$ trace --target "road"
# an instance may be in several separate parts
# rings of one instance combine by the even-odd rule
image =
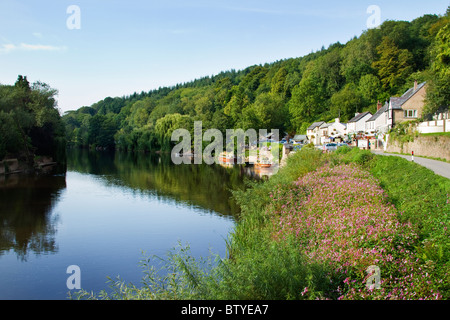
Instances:
[[[450,163],[445,162],[431,159],[414,156],[414,162],[423,166],[433,171],[437,174],[447,178],[450,179]],[[408,160],[408,161],[412,161],[412,156],[408,156],[404,155],[396,154],[385,153],[381,151],[372,151],[374,154],[388,156],[396,156],[404,158]]]

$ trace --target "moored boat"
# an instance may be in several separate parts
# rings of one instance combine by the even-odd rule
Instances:
[[[236,159],[234,156],[234,154],[230,154],[225,152],[222,152],[219,156],[219,161],[222,163],[235,163]]]

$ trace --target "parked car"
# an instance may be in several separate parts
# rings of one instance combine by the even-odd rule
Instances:
[[[325,145],[325,150],[328,151],[336,151],[338,147],[339,146],[335,143],[329,143]]]
[[[348,148],[348,144],[346,143],[338,143],[337,146],[340,147],[347,146]]]

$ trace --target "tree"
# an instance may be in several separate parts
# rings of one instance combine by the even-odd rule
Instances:
[[[317,63],[315,65],[314,72],[317,78],[321,84],[324,92],[328,98],[341,89],[344,84],[345,80],[341,73],[341,46],[342,45],[338,44],[333,47],[329,48],[327,53],[323,56],[317,59]]]
[[[359,81],[358,91],[364,100],[364,105],[367,105],[377,103],[378,100],[384,100],[388,98],[383,96],[383,92],[381,82],[377,76],[370,74],[368,74],[361,77]]]
[[[280,94],[285,95],[286,93],[286,89],[285,85],[286,79],[288,73],[284,67],[280,68],[272,79],[271,84],[271,93],[276,94]]]
[[[382,84],[383,89],[393,94],[398,93],[401,86],[405,83],[405,79],[413,72],[412,64],[413,58],[412,54],[406,49],[399,49],[393,40],[388,37],[384,37],[382,43],[377,47],[377,51],[380,56],[379,60],[375,61],[372,65],[377,72]]]
[[[450,19],[447,19],[447,24],[441,28],[441,29],[437,34],[433,44],[432,53],[431,80],[427,92],[427,106],[424,113],[430,114],[434,114],[440,107],[447,108],[450,100]]]
[[[267,73],[267,69],[261,66],[257,66],[250,68],[251,71],[243,78],[240,84],[240,85],[244,91],[245,94],[247,95],[250,102],[253,102],[256,96],[255,93],[261,84],[263,80]]]
[[[351,82],[357,85],[362,76],[373,73],[372,64],[374,57],[366,40],[365,35],[360,38],[355,38],[350,41],[341,52],[342,58],[341,68],[340,72],[346,79],[347,83]]]
[[[361,107],[363,103],[363,99],[361,95],[353,84],[347,84],[341,91],[334,94],[331,99],[331,115],[334,117],[338,117],[342,119],[342,121],[349,121],[356,112],[361,111]]]
[[[318,115],[322,113],[325,109],[326,101],[324,89],[321,85],[320,80],[313,70],[315,62],[311,62],[300,83],[293,90],[291,99],[288,104],[289,112],[291,119],[291,125],[296,129],[301,127],[302,123],[314,121]]]
[[[46,84],[41,82],[36,82],[31,86],[26,77],[19,75],[17,80],[13,86],[0,86],[0,112],[2,116],[0,149],[2,157],[9,153],[17,157],[25,159],[31,166],[34,161],[34,155],[45,155],[52,156],[56,161],[65,159],[65,155],[62,151],[65,147],[65,127],[60,116],[55,98],[57,91]]]
[[[261,129],[265,129],[269,130],[274,129],[279,129],[283,130],[285,128],[285,124],[288,117],[288,110],[284,102],[283,96],[279,94],[267,93],[263,93],[256,98],[255,102],[243,110],[241,122],[239,127],[245,130],[249,129],[253,129],[257,130]]]
[[[243,109],[249,105],[250,103],[248,96],[245,93],[245,89],[240,86],[233,86],[232,91],[232,96],[230,100],[227,104],[224,109],[224,114],[228,116],[232,119],[233,123],[237,123],[239,120]]]
[[[193,124],[191,119],[189,116],[176,113],[174,114],[169,114],[162,118],[156,121],[155,129],[155,133],[157,136],[161,146],[163,149],[168,150],[173,146],[171,139],[172,133],[177,129],[185,129],[189,131],[193,137]]]
[[[4,111],[0,111],[0,159],[2,159],[9,153],[16,153],[20,151],[21,142],[22,142],[20,133],[17,129],[15,122],[11,114],[5,113]]]

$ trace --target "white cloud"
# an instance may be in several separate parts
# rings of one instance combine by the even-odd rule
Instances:
[[[16,46],[13,44],[3,44],[0,48],[0,53],[7,53],[16,49]]]
[[[33,44],[29,44],[21,43],[19,48],[21,49],[35,51],[59,51],[67,49],[65,46],[61,47],[49,45]]]
[[[67,50],[67,47],[63,46],[41,45],[43,44],[31,44],[21,43],[20,45],[10,44],[4,44],[0,46],[0,53],[9,53],[13,51],[62,51]]]
[[[34,36],[37,38],[42,39],[43,37],[43,35],[39,32],[34,32],[33,35]]]

